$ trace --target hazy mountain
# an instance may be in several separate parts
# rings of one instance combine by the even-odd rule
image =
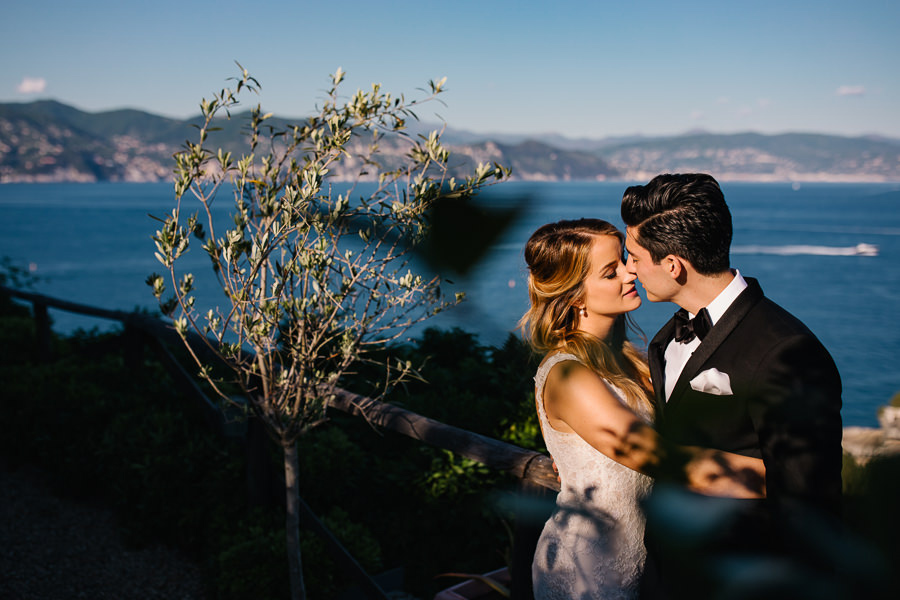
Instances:
[[[515,145],[529,141],[538,140],[550,146],[565,150],[572,150],[582,152],[590,152],[626,143],[638,142],[647,139],[646,136],[638,135],[606,137],[601,139],[583,138],[570,138],[556,133],[534,134],[483,133],[479,133],[453,128],[447,128],[442,137],[449,144],[469,144],[490,141],[511,145]],[[428,123],[420,123],[421,129],[429,131],[440,128],[440,124]]]
[[[721,135],[701,132],[667,137],[569,138],[555,134],[536,135],[489,134],[446,128],[442,138],[452,152],[454,168],[467,170],[480,161],[495,161],[511,167],[515,178],[526,180],[593,180],[604,179],[645,180],[660,172],[706,171],[723,180],[813,180],[900,181],[900,140],[870,136],[853,138],[811,134],[764,135],[752,133]],[[0,104],[0,182],[69,181],[159,181],[172,179],[173,156],[189,137],[193,139],[199,119],[177,120],[129,109],[90,113],[53,101]],[[230,121],[223,120],[213,142],[227,149],[240,151],[244,146],[246,115],[234,114]],[[401,163],[406,147],[398,140],[386,139],[382,145],[385,168]],[[442,127],[431,123],[412,123],[407,134],[414,136]],[[270,122],[276,126],[289,122],[275,116]],[[340,165],[349,177],[354,165]]]
[[[661,172],[708,172],[723,180],[794,181],[900,181],[900,143],[895,140],[799,133],[768,135],[753,133],[729,134],[696,133],[674,137],[650,138],[640,141],[614,145],[597,152],[627,179],[642,180]]]

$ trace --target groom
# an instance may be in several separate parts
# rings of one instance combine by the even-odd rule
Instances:
[[[766,469],[766,500],[720,499],[693,495],[659,482],[648,504],[647,545],[649,554],[642,589],[642,598],[710,597],[721,588],[723,571],[708,567],[724,558],[764,557],[791,572],[809,556],[805,525],[839,517],[841,499],[841,380],[830,354],[804,324],[765,296],[758,282],[730,268],[729,253],[732,235],[731,215],[716,179],[706,174],[657,175],[646,185],[627,188],[620,211],[626,227],[627,270],[637,275],[651,302],[671,301],[681,308],[649,343],[648,356],[655,396],[656,426],[668,443],[707,447],[763,459]],[[689,506],[686,521],[678,510]],[[698,526],[685,535],[685,524]]]

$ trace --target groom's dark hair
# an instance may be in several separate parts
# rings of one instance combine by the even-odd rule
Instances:
[[[655,264],[670,254],[687,260],[698,273],[709,275],[726,271],[730,265],[729,254],[732,237],[732,224],[731,215],[719,185],[712,176],[705,174],[662,174],[652,179],[648,184],[628,187],[625,191],[621,207],[621,215],[624,223],[634,231],[634,237],[638,244],[647,250]]]

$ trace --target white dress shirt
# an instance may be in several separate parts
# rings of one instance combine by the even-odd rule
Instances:
[[[664,355],[665,372],[664,387],[667,402],[684,367],[701,342],[699,338],[695,337],[689,342],[685,343],[672,340],[666,348]],[[721,318],[734,301],[747,286],[746,282],[739,271],[735,270],[735,276],[725,289],[706,307],[713,325]],[[689,313],[690,318],[694,318],[695,314]]]

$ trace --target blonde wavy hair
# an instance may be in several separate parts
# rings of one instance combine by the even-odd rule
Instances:
[[[528,283],[530,307],[520,320],[519,327],[534,350],[541,354],[559,351],[571,353],[609,382],[624,392],[627,404],[633,409],[643,407],[652,410],[650,378],[646,358],[627,338],[627,328],[637,329],[626,314],[617,316],[610,334],[603,340],[577,329],[578,317],[576,305],[580,304],[584,296],[584,282],[591,270],[590,257],[593,244],[598,236],[611,235],[618,239],[620,246],[624,246],[624,237],[620,231],[608,222],[597,219],[562,220],[542,226],[529,239],[525,248],[525,259],[529,270]]]

